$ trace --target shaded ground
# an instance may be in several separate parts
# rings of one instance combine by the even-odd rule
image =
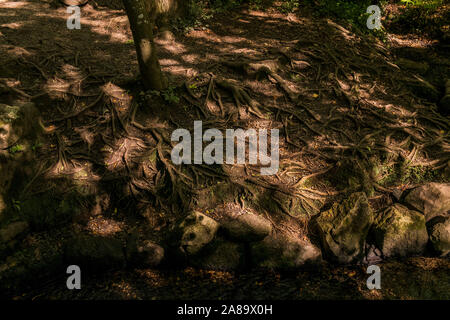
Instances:
[[[243,209],[260,212],[272,221],[278,231],[309,238],[307,224],[311,216],[349,192],[359,190],[367,192],[374,210],[381,209],[395,201],[394,191],[406,189],[427,181],[449,181],[449,120],[437,112],[436,103],[443,93],[443,85],[450,70],[448,55],[435,42],[391,36],[391,50],[375,39],[357,36],[333,22],[296,14],[242,10],[217,16],[206,28],[177,35],[175,41],[158,39],[162,67],[172,85],[165,93],[144,92],[134,80],[137,74],[134,46],[126,17],[122,11],[105,8],[82,7],[81,30],[67,30],[65,7],[54,8],[44,1],[0,1],[0,80],[10,89],[1,92],[2,103],[33,100],[41,111],[44,123],[51,132],[37,149],[38,169],[31,181],[17,183],[10,197],[25,202],[42,197],[58,198],[50,191],[57,189],[60,198],[74,197],[79,208],[68,226],[59,231],[69,236],[81,232],[121,237],[134,227],[151,240],[160,241],[163,231],[192,208],[219,218]],[[338,287],[327,271],[311,274],[307,271],[285,280],[278,275],[237,276],[213,272],[187,271],[175,274],[152,271],[121,272],[92,283],[92,288],[72,298],[162,298],[207,297],[217,290],[217,298],[257,297],[270,298],[283,294],[290,298],[371,298],[363,291],[365,274],[357,267],[355,277],[345,276],[347,269],[337,269]],[[209,166],[205,165],[175,167],[170,162],[170,133],[176,128],[192,129],[194,120],[203,119],[204,128],[280,128],[280,170],[276,176],[259,176],[260,166],[240,165]],[[400,55],[412,44],[420,58],[427,60],[431,67],[424,76],[438,89],[437,97],[417,90],[416,75],[395,65],[395,54]],[[387,287],[378,298],[443,297],[447,291],[418,282],[410,289]],[[438,267],[429,269],[393,261],[388,268],[401,269],[400,283],[406,283],[410,273],[418,272],[431,283],[444,279],[447,261],[436,261]],[[58,233],[44,231],[43,222],[34,220],[34,230],[44,232],[24,239],[24,246],[45,241],[58,247],[63,238]],[[57,285],[35,295],[49,298],[68,297]],[[179,276],[187,293],[176,291]],[[212,290],[208,292],[197,291],[197,285]],[[19,214],[29,218],[23,209]]]
[[[255,299],[279,300],[314,299],[331,299],[335,300],[356,299],[450,299],[450,276],[448,272],[450,265],[450,261],[428,258],[413,258],[403,261],[391,261],[380,265],[382,272],[382,290],[368,290],[366,286],[367,275],[364,267],[346,267],[336,268],[328,265],[320,269],[307,269],[291,274],[281,274],[264,270],[255,271],[250,274],[237,274],[226,272],[198,270],[190,268],[180,271],[137,270],[130,272],[123,271],[105,274],[93,279],[83,280],[82,290],[69,291],[66,287],[64,278],[56,279],[43,288],[14,297],[14,299],[64,299],[68,300],[87,299],[126,299],[165,300],[178,299],[185,300],[196,299],[200,300]]]

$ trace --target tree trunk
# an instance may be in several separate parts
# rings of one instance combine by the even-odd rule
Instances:
[[[154,22],[150,14],[154,14],[148,10],[148,3],[146,6],[146,1],[151,2],[155,0],[123,0],[124,5],[130,24],[134,39],[140,71],[145,88],[151,90],[161,90],[167,87],[167,80],[162,74],[159,62],[156,54],[156,50],[153,38],[153,26]],[[150,9],[154,10],[155,5],[151,5]]]

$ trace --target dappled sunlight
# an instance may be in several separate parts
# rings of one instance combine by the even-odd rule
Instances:
[[[26,192],[12,191],[7,205],[17,214],[31,196],[36,200],[55,199],[55,207],[68,209],[63,231],[73,238],[86,234],[102,241],[116,240],[119,259],[127,271],[107,274],[108,296],[129,299],[178,296],[183,297],[204,297],[200,287],[223,288],[223,292],[212,290],[214,297],[237,297],[241,294],[257,298],[274,296],[302,298],[324,296],[328,284],[338,282],[333,298],[352,294],[369,299],[383,299],[389,293],[369,293],[357,283],[367,275],[361,266],[342,266],[323,275],[305,270],[294,273],[293,278],[281,279],[277,273],[244,274],[204,270],[211,262],[197,261],[198,269],[181,269],[175,275],[150,269],[160,264],[151,262],[152,248],[162,248],[163,265],[180,260],[178,268],[193,262],[177,241],[172,241],[180,221],[193,211],[204,219],[216,219],[218,233],[208,250],[214,253],[222,241],[239,251],[238,261],[232,270],[277,266],[293,256],[289,268],[329,258],[320,255],[327,250],[315,232],[317,219],[357,193],[362,212],[379,213],[400,199],[404,191],[429,181],[445,182],[450,162],[448,120],[437,111],[436,104],[444,89],[425,82],[425,76],[398,65],[396,53],[387,44],[432,49],[431,43],[412,44],[398,37],[389,38],[384,42],[330,20],[317,18],[299,9],[287,14],[274,10],[257,10],[245,5],[234,10],[215,13],[214,18],[188,29],[183,19],[173,25],[173,36],[159,25],[155,26],[155,46],[161,69],[168,84],[154,89],[140,74],[135,45],[125,11],[90,3],[81,8],[81,30],[68,30],[66,23],[69,14],[61,3],[0,0],[0,95],[7,106],[31,102],[37,111],[37,135],[31,141],[26,165],[32,173],[21,179]],[[222,223],[246,215],[258,216],[271,227],[257,241],[235,240]],[[281,256],[268,264],[254,263],[253,246],[262,244],[264,240],[273,241]],[[173,141],[175,129],[184,129],[182,139],[190,149],[187,161],[175,164],[172,152],[179,141]],[[244,132],[244,140],[232,137],[233,154],[237,143],[245,162],[226,159],[228,133]],[[256,139],[260,154],[250,162],[250,129],[269,134]],[[208,163],[204,160],[213,153],[204,131],[215,128],[214,142],[222,142],[213,151],[218,160]],[[22,152],[17,141],[2,150],[11,159]],[[137,263],[130,258],[127,245],[140,254]],[[287,237],[288,250],[284,252],[277,237]],[[432,72],[443,73],[444,64],[431,65]],[[413,268],[432,267],[425,261],[417,261]],[[277,170],[267,175],[261,170],[273,165]],[[319,288],[317,293],[304,285],[310,281]],[[82,291],[62,295],[83,297]],[[44,236],[52,240],[56,235],[46,231]],[[360,255],[366,257],[366,247],[362,246]],[[201,121],[203,131],[198,132],[197,121]],[[302,259],[304,245],[309,248]],[[324,263],[323,268],[335,268]]]

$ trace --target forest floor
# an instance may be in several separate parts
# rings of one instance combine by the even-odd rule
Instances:
[[[277,231],[307,238],[309,218],[350,191],[365,190],[374,211],[395,203],[395,193],[428,182],[449,182],[449,120],[436,109],[436,103],[443,94],[446,77],[450,74],[448,47],[436,40],[408,35],[388,35],[387,44],[367,35],[356,34],[329,20],[313,18],[307,13],[284,14],[274,10],[259,11],[246,8],[218,15],[202,27],[170,38],[157,38],[161,66],[171,86],[163,92],[145,92],[135,81],[138,72],[134,44],[126,15],[122,10],[88,5],[82,8],[80,31],[66,28],[67,13],[64,6],[54,7],[47,1],[0,1],[0,81],[10,89],[0,94],[1,103],[9,104],[32,100],[38,108],[49,133],[36,149],[37,168],[33,180],[16,184],[17,200],[24,202],[43,197],[67,199],[72,196],[80,209],[71,222],[62,226],[53,216],[44,221],[31,220],[36,232],[26,238],[25,243],[33,248],[43,241],[59,247],[63,239],[60,235],[81,232],[121,237],[133,228],[156,242],[186,212],[193,209],[205,212],[218,219],[245,211],[256,211],[271,221]],[[324,266],[322,270],[308,270],[286,275],[264,271],[247,274],[189,269],[179,271],[141,270],[113,272],[89,281],[81,292],[70,292],[53,281],[43,288],[15,294],[17,298],[115,299],[238,298],[344,298],[352,299],[413,298],[448,298],[448,260],[422,257],[384,263],[386,277],[381,291],[369,291],[365,286],[366,275],[363,266],[347,267]],[[203,129],[248,128],[280,129],[280,169],[275,176],[261,176],[259,165],[174,166],[170,162],[170,133],[177,128],[192,130],[194,120],[202,119]],[[395,63],[396,57],[406,57],[430,65],[422,76],[438,89],[428,93],[415,73],[398,67]],[[56,232],[45,230],[48,221]]]

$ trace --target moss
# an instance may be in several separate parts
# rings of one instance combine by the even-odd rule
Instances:
[[[351,194],[349,198],[344,200],[340,203],[334,203],[330,209],[321,213],[319,217],[314,222],[320,235],[326,254],[332,259],[344,263],[350,262],[361,257],[363,253],[364,245],[368,232],[373,220],[373,216],[368,203],[366,195],[361,192]]]
[[[409,209],[399,204],[395,204],[384,211],[379,213],[374,224],[373,232],[375,241],[377,245],[382,251],[385,256],[406,256],[410,254],[419,254],[423,252],[428,239],[425,223],[425,218],[423,214]]]

